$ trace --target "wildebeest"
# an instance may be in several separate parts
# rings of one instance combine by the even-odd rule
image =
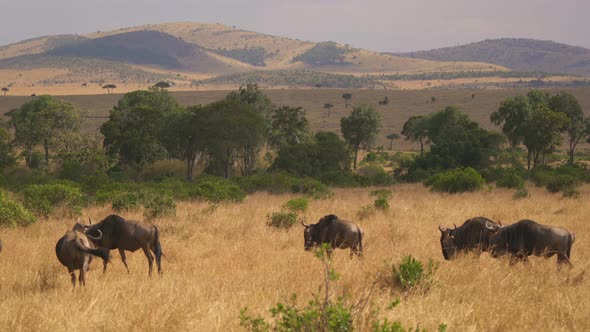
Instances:
[[[559,264],[566,263],[570,265],[571,248],[575,240],[575,235],[564,228],[544,225],[538,223],[532,220],[524,219],[513,224],[497,228],[492,225],[486,225],[492,232],[490,239],[490,252],[494,258],[505,254],[509,254],[512,260],[521,260],[526,261],[529,255],[541,256],[547,258],[557,254],[557,261]]]
[[[98,238],[92,238],[79,231],[72,229],[66,233],[63,237],[58,240],[55,250],[56,251],[56,255],[61,264],[67,268],[71,276],[72,285],[75,287],[76,281],[75,270],[80,270],[79,277],[79,284],[85,286],[86,281],[85,276],[92,258],[92,255],[100,257],[105,261],[108,261],[109,251],[103,248],[96,248],[90,239],[99,241],[101,236],[100,232]]]
[[[484,217],[477,217],[466,220],[460,227],[450,228],[444,228],[439,225],[439,229],[441,233],[440,241],[443,255],[446,260],[454,259],[460,252],[465,252],[472,251],[479,255],[483,251],[487,251],[490,236],[492,231],[486,227],[486,223],[488,223],[490,227],[499,227],[502,225]]]
[[[350,257],[352,257],[354,253],[360,257],[363,255],[363,248],[362,241],[364,233],[360,227],[352,222],[340,219],[335,214],[330,214],[321,218],[318,223],[308,225],[303,222],[304,230],[304,250],[310,250],[314,247],[325,243],[329,245],[327,252],[329,257],[334,248],[339,248],[343,249],[350,248]]]
[[[154,225],[150,224],[143,224],[136,221],[128,221],[117,215],[110,215],[95,225],[85,225],[85,234],[95,236],[99,230],[102,232],[102,239],[95,242],[95,245],[109,249],[109,250],[118,249],[124,264],[128,272],[130,271],[126,262],[125,250],[133,252],[141,248],[148,259],[149,267],[148,275],[151,275],[152,271],[154,258],[150,252],[150,249],[154,254],[159,273],[161,273],[161,258],[163,254],[161,248],[158,228]],[[106,272],[107,265],[108,261],[104,261],[103,272]]]

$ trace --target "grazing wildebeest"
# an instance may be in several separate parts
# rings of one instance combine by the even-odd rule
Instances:
[[[511,255],[511,261],[518,260],[526,261],[529,255],[541,256],[546,258],[556,255],[558,264],[566,263],[570,265],[571,248],[575,240],[575,235],[564,228],[543,225],[531,220],[525,219],[513,224],[497,228],[492,225],[486,225],[492,232],[490,239],[490,252],[493,257],[497,257],[506,254]]]
[[[492,231],[485,226],[488,222],[490,227],[499,227],[502,225],[484,217],[476,217],[467,220],[459,227],[455,226],[455,228],[444,228],[439,225],[439,229],[441,233],[440,241],[443,255],[446,260],[454,259],[461,252],[466,252],[470,251],[475,252],[478,256],[483,251],[487,251],[490,236]]]
[[[352,257],[354,253],[360,257],[363,255],[363,248],[362,241],[364,233],[360,227],[352,222],[340,219],[335,215],[331,214],[321,218],[318,223],[308,225],[303,222],[304,230],[304,250],[310,250],[314,247],[325,243],[329,245],[327,252],[329,257],[334,248],[339,248],[343,249],[350,248],[350,257]]]
[[[141,248],[148,259],[149,267],[148,275],[151,275],[153,266],[153,257],[150,250],[154,253],[159,274],[161,271],[161,258],[163,254],[160,243],[158,228],[152,224],[144,224],[134,221],[128,221],[117,215],[110,215],[98,223],[93,225],[85,225],[85,234],[95,236],[99,229],[103,235],[101,240],[95,242],[96,246],[104,247],[110,250],[118,249],[124,264],[129,273],[128,266],[126,262],[125,250],[133,252]],[[103,272],[106,272],[107,265],[108,261],[104,261]]]
[[[75,270],[80,270],[79,277],[79,284],[85,286],[86,281],[85,276],[92,258],[92,255],[100,257],[105,261],[108,261],[109,253],[107,249],[95,247],[91,240],[100,240],[101,234],[95,238],[90,237],[79,231],[72,229],[66,233],[63,237],[58,240],[55,250],[56,251],[56,255],[61,264],[67,267],[69,273],[70,273],[73,286],[75,287],[76,281]]]

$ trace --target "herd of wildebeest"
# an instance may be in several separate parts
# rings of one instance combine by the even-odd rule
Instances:
[[[531,220],[525,219],[509,225],[504,225],[483,217],[476,217],[466,220],[461,227],[447,228],[438,226],[441,234],[440,241],[443,255],[446,260],[455,259],[459,253],[471,252],[480,253],[486,251],[493,257],[509,255],[511,262],[524,261],[531,255],[546,257],[557,255],[557,263],[571,265],[570,259],[571,249],[576,236],[564,228],[544,225]],[[98,223],[85,225],[78,221],[71,230],[58,240],[55,250],[59,262],[67,268],[74,288],[76,283],[75,270],[80,270],[78,279],[80,285],[85,285],[85,276],[93,256],[103,258],[103,274],[106,271],[110,250],[118,249],[122,260],[129,273],[124,251],[133,252],[141,248],[148,259],[149,267],[148,276],[152,274],[154,255],[158,269],[161,274],[161,259],[163,255],[158,226],[127,220],[117,215],[110,215]],[[363,256],[363,231],[357,224],[338,218],[334,213],[323,217],[315,224],[302,224],[304,228],[304,247],[306,251],[318,246],[326,244],[328,258],[335,249],[350,249],[350,256]],[[0,240],[0,253],[3,244]]]

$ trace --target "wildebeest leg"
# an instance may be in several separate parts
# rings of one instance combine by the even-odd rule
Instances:
[[[567,256],[561,253],[558,253],[557,256],[557,262],[560,267],[564,263],[570,266],[572,266],[571,262],[570,261]]]
[[[158,272],[160,275],[161,271],[161,261],[162,253],[157,250],[152,250],[152,251],[154,254],[156,262],[156,264],[158,268]]]
[[[85,286],[85,277],[86,269],[83,265],[81,269],[80,268],[79,279],[79,285],[81,286]]]
[[[72,269],[68,268],[68,271],[71,277],[71,281],[74,288],[76,283],[76,278],[75,271]]]
[[[128,266],[126,262],[126,256],[124,251],[125,250],[120,248],[118,249],[120,254],[120,255],[125,267],[126,267],[128,273],[130,272]]]
[[[153,265],[153,261],[154,259],[150,252],[149,248],[146,246],[142,248],[142,249],[148,260],[149,265],[149,269],[148,276],[151,276]]]

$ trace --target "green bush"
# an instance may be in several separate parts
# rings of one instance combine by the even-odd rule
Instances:
[[[515,172],[505,172],[497,181],[496,183],[497,187],[506,188],[515,188],[515,189],[524,187],[525,181],[520,175]]]
[[[4,191],[0,190],[0,227],[10,227],[27,226],[32,224],[36,222],[35,216],[31,213],[21,204],[17,201],[10,198]]]
[[[378,198],[378,199],[374,201],[374,206],[376,209],[384,211],[384,210],[388,210],[390,207],[390,206],[387,199],[382,198]]]
[[[522,199],[530,197],[530,195],[527,189],[523,187],[524,188],[520,188],[514,192],[512,198],[516,200]]]
[[[256,332],[269,331],[329,331],[344,332],[353,331],[353,319],[351,307],[346,305],[342,298],[335,301],[328,301],[325,306],[316,299],[314,299],[307,304],[304,308],[299,309],[293,304],[287,304],[279,303],[270,309],[271,316],[273,321],[270,324],[260,317],[252,318],[247,313],[247,308],[240,310],[240,325],[250,331]],[[295,295],[291,298],[295,301]]]
[[[228,180],[210,177],[207,177],[203,179],[198,179],[196,183],[190,186],[188,193],[188,197],[192,199],[198,199],[217,203],[222,202],[242,202],[246,195],[240,188],[238,185]]]
[[[285,203],[284,208],[292,212],[303,212],[307,211],[308,207],[308,201],[305,197],[302,197],[298,198],[292,199]]]
[[[356,215],[358,219],[362,220],[366,219],[375,215],[376,211],[376,209],[374,205],[365,205],[367,206],[363,206],[357,211]]]
[[[123,191],[121,192],[115,192],[112,197],[111,204],[113,210],[117,212],[125,211],[125,212],[139,209],[141,207],[143,200],[142,193],[135,191]]]
[[[559,174],[548,179],[547,182],[546,187],[549,192],[555,193],[561,191],[572,190],[578,183],[576,179],[573,176],[565,174]]]
[[[273,194],[292,193],[299,193],[308,195],[314,198],[327,198],[331,195],[329,188],[323,183],[314,179],[306,177],[299,177],[281,172],[276,172],[272,173],[259,173],[244,177],[238,178],[234,180],[239,185],[241,189],[248,193],[252,193],[258,191],[266,191]]]
[[[580,192],[574,188],[568,188],[564,190],[563,191],[563,197],[568,198],[579,198],[580,196]]]
[[[431,187],[431,190],[441,192],[455,193],[480,190],[485,182],[481,175],[477,171],[469,167],[464,169],[458,168],[435,174],[425,181],[426,185]]]
[[[167,194],[155,194],[145,198],[144,207],[144,217],[149,220],[161,217],[176,216],[176,203],[173,197]]]
[[[361,185],[368,186],[386,186],[394,184],[395,180],[392,175],[387,174],[383,168],[383,167],[375,165],[368,165],[370,166],[365,166],[359,169],[359,180]]]
[[[58,207],[64,208],[65,212],[72,215],[79,214],[82,208],[85,204],[85,198],[79,187],[75,187],[71,185],[58,183],[53,184],[35,185],[28,185],[23,192],[24,198],[25,206],[40,215],[47,217]]]
[[[271,227],[282,229],[289,229],[294,226],[297,222],[297,214],[294,212],[275,212],[270,215],[267,215],[267,220],[266,224]]]
[[[426,266],[420,261],[408,255],[398,264],[386,264],[384,270],[386,272],[381,274],[381,283],[388,287],[395,287],[400,288],[405,291],[409,291],[417,289],[427,290],[435,284],[433,276],[439,266],[431,258]]]
[[[374,197],[386,199],[386,200],[391,198],[392,196],[392,191],[388,189],[379,189],[371,192],[369,196]]]

